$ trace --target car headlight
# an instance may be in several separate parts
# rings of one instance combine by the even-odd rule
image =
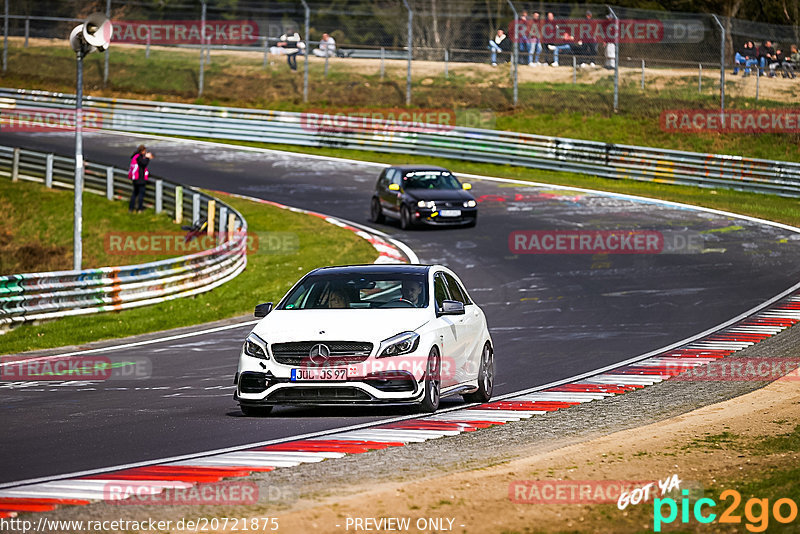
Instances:
[[[417,206],[421,208],[424,208],[435,209],[435,201],[427,201],[421,200],[417,202]]]
[[[477,204],[475,200],[468,200],[470,201],[466,201],[463,203],[463,207],[468,208],[476,207]]]
[[[414,332],[404,332],[383,341],[381,344],[383,348],[378,357],[385,357],[403,355],[414,351],[418,347],[420,336]]]
[[[269,359],[266,349],[266,342],[256,335],[251,332],[246,339],[244,345],[244,352],[246,355],[262,359]]]

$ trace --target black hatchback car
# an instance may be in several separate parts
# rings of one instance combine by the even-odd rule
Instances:
[[[370,214],[372,222],[381,223],[387,218],[399,219],[401,228],[406,229],[418,224],[441,226],[451,226],[455,225],[474,226],[477,221],[477,201],[468,191],[472,186],[467,183],[461,184],[450,171],[442,167],[413,165],[399,165],[384,169],[378,179],[371,203]]]

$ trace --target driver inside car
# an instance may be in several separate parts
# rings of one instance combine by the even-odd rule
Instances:
[[[339,288],[331,290],[328,299],[328,308],[350,308],[350,300],[347,295],[344,289]]]
[[[412,303],[416,307],[424,307],[424,302],[421,302],[423,293],[423,287],[421,282],[409,280],[404,280],[402,283],[402,298]]]

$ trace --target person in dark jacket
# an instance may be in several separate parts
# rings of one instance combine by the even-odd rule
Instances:
[[[773,62],[776,62],[776,54],[774,49],[770,40],[766,40],[758,49],[757,55],[759,64],[759,75],[764,76],[764,69]]]
[[[496,67],[497,63],[497,53],[501,52],[504,56],[508,57],[506,54],[512,50],[512,44],[502,29],[498,29],[495,37],[489,41],[489,48],[491,51],[491,64]]]
[[[151,159],[153,158],[153,154],[146,149],[145,145],[139,145],[137,149],[132,155],[129,170],[129,177],[132,181],[133,188],[129,204],[129,213],[135,212],[140,213],[144,211],[144,206],[143,206],[149,172],[147,168]]]

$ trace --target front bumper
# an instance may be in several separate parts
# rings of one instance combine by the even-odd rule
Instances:
[[[451,226],[469,224],[475,222],[477,215],[477,208],[451,208],[460,210],[460,216],[442,216],[439,210],[433,210],[425,208],[414,207],[412,210],[412,220],[417,224],[422,224],[434,226]]]

